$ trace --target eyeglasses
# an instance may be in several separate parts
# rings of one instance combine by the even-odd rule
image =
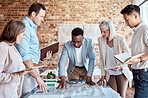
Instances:
[[[80,44],[81,44],[83,40],[81,41],[72,41],[73,44],[77,44],[75,43]]]

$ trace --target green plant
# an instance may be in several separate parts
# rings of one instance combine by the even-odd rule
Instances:
[[[53,73],[51,72],[47,74],[47,79],[55,79],[56,77],[57,76]]]

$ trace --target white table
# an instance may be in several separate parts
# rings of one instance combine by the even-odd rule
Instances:
[[[37,90],[29,96],[26,98],[121,98],[117,92],[116,92],[108,86],[107,87],[97,86],[99,85],[91,86],[90,86],[85,83],[79,83],[77,84],[68,84],[67,89],[63,88],[65,89],[61,89],[57,90],[56,87],[48,87],[47,93],[42,93],[42,91]]]
[[[67,89],[65,89],[65,88],[61,90],[62,89],[57,90],[56,87],[48,87],[47,93],[44,93],[37,88],[34,89],[34,90],[24,97],[25,98],[121,98],[120,95],[108,86],[107,87],[103,87],[98,85],[92,86],[90,86],[83,82],[84,83],[72,84],[67,84]],[[52,72],[56,74],[56,76],[58,76],[58,72],[57,69],[53,70],[49,70],[49,69],[47,70],[41,74],[40,74],[43,79],[48,73],[52,71]],[[94,83],[95,82],[99,79],[94,79]],[[97,75],[99,71],[97,69],[96,73],[97,71],[96,75]],[[95,73],[92,74],[95,75]]]

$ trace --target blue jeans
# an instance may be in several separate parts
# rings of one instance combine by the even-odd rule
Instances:
[[[148,72],[143,72],[132,70],[133,74],[133,78],[135,90],[135,93],[134,98],[148,98]]]

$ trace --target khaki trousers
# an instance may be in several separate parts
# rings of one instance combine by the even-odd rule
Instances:
[[[84,66],[84,68],[77,68],[75,67],[71,74],[70,73],[69,80],[73,81],[77,81],[81,80],[86,79],[87,75],[87,72]]]
[[[110,75],[110,80],[109,78],[108,84],[112,89],[119,93],[122,98],[125,98],[126,94],[126,93],[128,82],[127,78],[122,74],[120,75],[116,75],[116,76],[114,75]]]

